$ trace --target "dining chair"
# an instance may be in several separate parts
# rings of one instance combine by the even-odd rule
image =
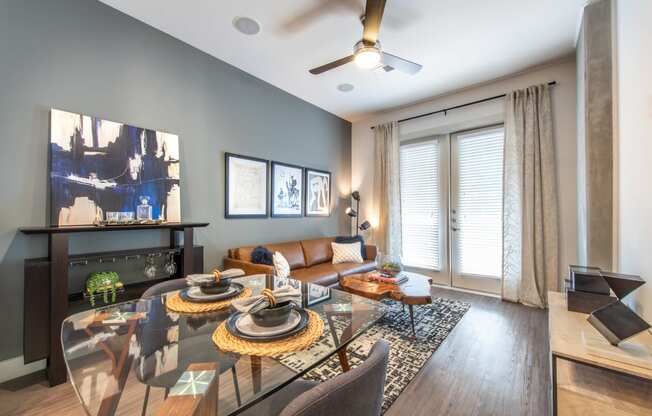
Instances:
[[[378,416],[381,410],[389,351],[389,343],[385,340],[379,340],[374,344],[367,359],[359,366],[330,380],[320,383],[303,380],[297,380],[261,402],[246,410],[240,415],[249,416],[261,415],[280,416],[324,416],[328,415],[349,416]]]
[[[141,299],[160,295],[169,292],[182,289],[188,286],[187,285],[185,278],[179,278],[165,281],[151,286],[141,295]]]
[[[240,394],[235,365],[239,359],[236,355],[219,351],[214,348],[206,347],[206,338],[208,333],[212,333],[214,326],[206,325],[208,318],[197,318],[181,316],[178,321],[179,329],[177,352],[177,365],[175,369],[156,375],[155,371],[157,364],[156,352],[161,354],[164,347],[173,344],[166,340],[166,333],[160,329],[165,328],[178,324],[171,321],[165,311],[163,303],[156,296],[187,287],[186,280],[183,278],[166,281],[152,286],[145,291],[141,297],[142,302],[148,302],[149,319],[170,320],[157,326],[158,331],[144,331],[138,334],[141,339],[141,354],[135,362],[135,371],[137,380],[146,385],[145,396],[143,402],[142,415],[146,414],[149,396],[151,387],[164,388],[166,398],[168,393],[188,366],[193,363],[204,362],[219,362],[219,374],[230,370],[232,375],[237,405],[241,404]],[[193,330],[188,329],[193,325],[200,327]]]

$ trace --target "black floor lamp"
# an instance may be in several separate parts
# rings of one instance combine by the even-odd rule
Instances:
[[[359,230],[364,231],[370,228],[371,224],[367,221],[365,221],[361,224],[359,224],[360,200],[360,195],[358,191],[354,191],[351,196],[356,202],[356,207],[355,211],[352,207],[348,207],[345,212],[351,219],[356,218],[356,236],[359,236]]]

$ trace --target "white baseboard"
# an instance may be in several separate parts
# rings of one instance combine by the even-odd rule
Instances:
[[[24,364],[24,356],[19,356],[4,361],[0,361],[0,383],[42,370],[46,368],[46,361],[45,359],[33,362],[28,364]]]
[[[461,292],[479,295],[489,297],[500,299],[501,299],[501,296],[497,294],[480,291],[473,290],[469,289],[460,288],[452,286],[438,284],[433,282],[432,286],[438,288],[451,290]]]

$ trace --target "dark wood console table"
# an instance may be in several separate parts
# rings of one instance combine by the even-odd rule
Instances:
[[[183,277],[189,274],[203,271],[203,248],[193,245],[193,228],[206,227],[208,223],[189,222],[185,223],[168,223],[153,225],[95,226],[69,226],[23,227],[18,230],[27,235],[48,235],[48,257],[41,259],[25,259],[25,270],[23,351],[26,363],[47,358],[47,376],[51,386],[66,382],[66,370],[60,338],[61,324],[78,302],[68,292],[68,275],[70,263],[95,258],[132,255],[155,252],[168,252],[172,249],[178,250],[178,271],[175,277]],[[170,236],[169,246],[142,249],[72,255],[69,252],[69,235],[75,233],[127,231],[128,230],[169,230]],[[120,301],[138,298],[145,289],[158,281],[148,281],[127,288]],[[183,233],[183,245],[177,248],[175,236],[177,232]]]

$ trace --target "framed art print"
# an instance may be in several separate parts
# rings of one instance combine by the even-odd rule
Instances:
[[[225,153],[225,218],[264,218],[268,216],[268,176],[269,172],[267,160],[229,153]]]
[[[271,200],[271,217],[301,217],[303,214],[303,207],[304,203],[303,198],[303,169],[302,167],[271,161],[271,187],[272,191]]]
[[[305,177],[306,185],[306,195],[305,199],[306,203],[306,216],[330,216],[331,173],[329,172],[306,168],[306,173]]]
[[[123,218],[130,220],[181,222],[181,215],[179,137],[174,134],[112,121],[84,114],[50,109],[50,158],[49,166],[51,207],[50,224],[60,226],[86,225]]]

